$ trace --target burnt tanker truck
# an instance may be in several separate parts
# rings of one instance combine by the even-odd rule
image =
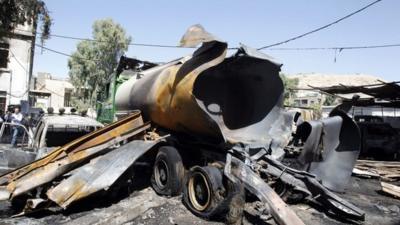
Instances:
[[[131,76],[119,85],[113,98],[116,115],[120,120],[51,153],[40,160],[0,177],[0,199],[16,199],[37,187],[47,183],[46,200],[65,208],[74,201],[114,185],[133,163],[147,152],[152,151],[154,157],[150,157],[152,168],[151,185],[158,194],[169,196],[182,195],[183,202],[192,213],[206,219],[224,221],[231,224],[239,224],[246,198],[258,198],[265,205],[269,214],[280,224],[304,224],[282,199],[290,198],[296,201],[308,200],[320,205],[342,219],[364,220],[364,212],[348,202],[338,197],[334,192],[343,192],[349,180],[360,149],[360,134],[357,126],[349,116],[339,107],[332,111],[329,118],[318,121],[303,122],[293,131],[295,112],[287,111],[283,106],[284,86],[279,74],[282,64],[255,49],[242,45],[236,49],[229,49],[227,44],[207,32],[199,24],[188,29],[181,41],[181,46],[192,47],[202,44],[192,55],[159,65],[149,65],[144,69],[131,71]],[[283,163],[287,151],[294,148],[301,150],[294,166]],[[127,65],[119,65],[118,74],[126,73]],[[40,205],[30,202],[31,208]],[[227,51],[236,51],[227,57]],[[67,177],[59,179],[69,172]],[[54,185],[47,185],[55,181]]]
[[[226,57],[228,49],[227,43],[219,40],[199,26],[192,26],[181,39],[181,45],[188,46],[202,45],[192,55],[143,71],[120,86],[116,92],[115,101],[117,113],[125,114],[132,110],[140,109],[145,120],[151,121],[167,133],[172,134],[167,145],[160,149],[155,161],[152,179],[153,188],[160,194],[167,195],[179,194],[183,188],[184,203],[194,214],[207,218],[221,215],[221,205],[230,206],[226,201],[233,201],[235,195],[240,195],[240,183],[262,199],[268,188],[257,185],[258,180],[252,177],[247,169],[254,168],[261,161],[275,165],[279,169],[293,171],[292,177],[285,181],[288,186],[299,188],[291,179],[299,174],[279,162],[284,156],[286,147],[292,139],[292,126],[295,113],[286,111],[283,106],[284,87],[279,74],[282,65],[269,56],[249,47],[242,45],[231,57]],[[331,113],[331,117],[322,121],[313,121],[302,123],[294,137],[303,141],[302,152],[298,159],[300,170],[311,172],[302,178],[308,195],[315,196],[326,187],[331,190],[343,192],[359,153],[359,132],[357,126],[343,111],[336,109]],[[362,218],[363,213],[348,203],[350,217]],[[271,176],[273,165],[261,170]],[[283,221],[298,224],[298,221],[289,216]],[[225,190],[225,196],[217,196],[218,190]],[[270,207],[273,215],[281,210]],[[333,200],[326,197],[328,202],[335,207]],[[283,179],[280,172],[275,171],[275,175]],[[229,179],[230,185],[224,180],[224,176]],[[314,192],[308,188],[314,185]]]

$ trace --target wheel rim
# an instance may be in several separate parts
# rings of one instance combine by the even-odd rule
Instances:
[[[188,185],[189,197],[190,201],[195,209],[199,211],[203,211],[209,206],[211,197],[211,193],[210,189],[209,184],[204,174],[203,174],[199,172],[196,172],[190,177]]]
[[[163,188],[167,185],[168,179],[168,167],[165,161],[163,160],[159,160],[156,164],[154,168],[155,179],[156,183],[159,187]]]

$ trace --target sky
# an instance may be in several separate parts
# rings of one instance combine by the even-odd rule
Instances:
[[[209,32],[226,41],[230,47],[236,47],[241,43],[257,48],[293,37],[329,23],[354,11],[368,4],[374,0],[259,0],[245,1],[223,0],[192,1],[178,0],[161,1],[105,0],[44,0],[54,21],[50,31],[54,34],[86,38],[92,38],[92,25],[95,20],[109,18],[120,24],[132,38],[133,43],[142,43],[176,45],[189,26],[199,23]],[[306,73],[347,74],[359,73],[373,75],[388,81],[400,81],[400,47],[374,49],[344,50],[339,53],[332,50],[304,51],[288,51],[268,50],[262,51],[283,63],[282,72],[286,74]],[[356,46],[392,44],[400,44],[400,0],[384,0],[362,12],[328,28],[305,37],[280,46],[284,48]],[[34,61],[34,75],[38,72],[48,72],[57,77],[68,77],[68,57],[37,48]],[[191,53],[193,49],[177,49],[130,46],[126,56],[156,62],[167,62]],[[49,48],[70,54],[75,51],[78,41],[52,37],[44,43]]]

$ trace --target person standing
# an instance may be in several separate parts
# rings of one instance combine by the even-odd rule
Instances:
[[[10,119],[12,124],[17,124],[13,126],[12,127],[13,134],[12,136],[11,145],[14,147],[16,147],[18,134],[21,127],[17,126],[22,124],[23,116],[21,112],[19,107],[15,107],[14,109],[14,113],[12,114]]]

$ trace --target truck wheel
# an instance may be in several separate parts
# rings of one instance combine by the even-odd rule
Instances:
[[[202,167],[195,166],[188,174],[185,185],[183,188],[183,202],[188,209],[195,215],[208,220],[223,220],[230,224],[234,224],[242,218],[242,212],[244,205],[244,187],[240,184],[236,184],[224,177],[222,173],[218,168],[210,166]]]
[[[180,195],[184,178],[185,170],[183,166],[182,160],[180,155],[176,148],[169,146],[160,147],[156,157],[151,178],[151,184],[156,193],[160,195],[173,196]]]

